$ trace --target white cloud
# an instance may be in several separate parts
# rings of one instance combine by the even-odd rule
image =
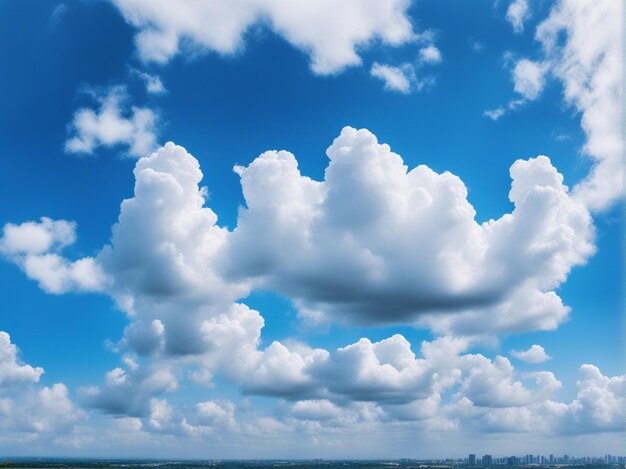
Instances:
[[[290,411],[290,415],[301,420],[308,420],[325,421],[337,418],[342,415],[342,409],[331,402],[327,400],[302,400],[292,404]]]
[[[140,72],[140,76],[144,81],[146,87],[146,91],[151,94],[155,94],[157,95],[165,93],[167,91],[161,80],[158,76],[149,74],[148,73]]]
[[[222,349],[234,350],[238,340],[255,350],[263,320],[257,312],[235,303],[254,287],[274,288],[292,299],[301,311],[316,311],[319,317],[338,322],[379,323],[414,323],[418,320],[439,332],[476,335],[534,329],[554,329],[567,317],[568,310],[554,291],[566,278],[572,267],[583,263],[593,252],[593,229],[588,211],[569,196],[564,180],[545,156],[517,162],[511,167],[513,212],[478,225],[463,182],[451,173],[438,174],[423,165],[409,171],[401,159],[366,130],[344,129],[327,152],[330,158],[324,181],[314,181],[299,174],[295,157],[287,152],[266,152],[246,167],[238,167],[247,206],[240,211],[237,227],[232,233],[218,225],[215,213],[205,206],[205,189],[198,186],[202,176],[198,162],[182,148],[170,143],[135,165],[135,196],[124,201],[110,242],[96,256],[70,261],[58,252],[74,238],[74,224],[46,220],[6,226],[1,243],[8,255],[45,289],[57,293],[72,290],[106,291],[134,321],[125,331],[125,344],[139,354],[196,355],[210,351],[217,362]],[[23,230],[33,241],[25,247],[16,242],[15,230]],[[215,330],[223,336],[220,347],[214,343]]]
[[[33,367],[28,364],[22,364],[18,358],[18,349],[12,342],[8,333],[0,330],[0,430],[2,434],[1,441],[31,441],[48,436],[56,437],[73,429],[74,424],[84,417],[83,412],[76,408],[70,399],[67,387],[61,383],[56,383],[51,386],[41,387],[36,385],[44,371],[42,367]]]
[[[513,80],[515,92],[519,93],[525,100],[531,101],[537,98],[541,93],[545,84],[545,69],[543,64],[524,59],[518,61],[513,68]]]
[[[14,386],[29,383],[35,383],[39,381],[40,377],[44,372],[43,368],[39,367],[34,368],[27,364],[20,364],[18,357],[18,349],[11,341],[9,334],[0,330],[0,390],[5,387]]]
[[[60,255],[59,252],[76,241],[75,231],[76,227],[75,223],[62,220],[52,220],[43,216],[39,222],[26,222],[19,225],[8,223],[3,228],[3,235],[0,239],[0,252],[20,267],[28,277],[38,282],[41,288],[50,293],[63,293],[74,290],[83,291],[100,291],[106,281],[99,266],[92,257],[87,257],[74,261],[70,261]]]
[[[490,118],[491,120],[495,121],[499,120],[502,116],[504,116],[506,112],[506,108],[504,107],[500,107],[485,111],[484,110],[483,115]]]
[[[517,33],[521,33],[524,29],[524,23],[528,20],[531,15],[530,9],[527,0],[513,0],[509,5],[506,14],[506,18],[512,26],[514,31]]]
[[[510,168],[513,181],[510,197],[515,206],[514,212],[482,224],[476,223],[474,209],[467,200],[467,191],[461,180],[449,173],[438,174],[423,165],[408,171],[401,158],[367,131],[345,128],[327,152],[331,160],[321,183],[300,175],[295,157],[287,152],[265,152],[246,168],[238,167],[247,207],[240,212],[237,228],[229,237],[227,261],[233,276],[256,277],[258,284],[275,289],[295,300],[300,309],[319,312],[334,321],[368,323],[410,322],[429,312],[438,312],[442,320],[464,310],[466,322],[475,327],[474,333],[532,328],[555,328],[568,313],[552,290],[565,280],[570,269],[593,253],[593,230],[588,212],[570,197],[561,177],[545,156],[517,162]],[[475,312],[489,313],[476,317]],[[500,314],[503,320],[492,320]]]
[[[397,91],[406,94],[410,92],[412,82],[415,78],[415,72],[413,67],[409,64],[398,67],[376,63],[374,63],[370,72],[372,76],[381,79],[384,83],[385,90]]]
[[[543,89],[544,76],[548,73],[563,85],[564,101],[581,113],[583,131],[587,137],[583,150],[591,159],[593,166],[588,176],[574,188],[575,197],[583,202],[592,210],[602,210],[612,205],[623,193],[623,146],[620,119],[615,116],[621,116],[623,39],[622,34],[623,2],[608,0],[561,0],[553,6],[548,17],[539,24],[534,35],[542,47],[542,58],[536,62],[520,59],[514,69],[515,90],[528,99],[535,99]]]
[[[127,103],[128,99],[124,87],[113,87],[105,94],[97,97],[99,109],[81,108],[75,112],[69,130],[70,137],[65,143],[65,150],[70,153],[93,154],[99,146],[126,146],[128,155],[135,157],[145,156],[157,147],[156,134],[157,115],[152,109],[133,106],[129,107]]]
[[[442,58],[440,50],[432,44],[419,50],[419,62],[427,64],[437,64],[441,62]]]
[[[581,378],[577,383],[578,391],[576,399],[568,405],[565,413],[561,414],[562,409],[555,405],[555,411],[563,420],[560,426],[560,431],[567,433],[599,432],[608,431],[623,431],[626,414],[626,374],[612,377],[604,376],[596,365],[586,364],[580,367]]]
[[[432,372],[424,361],[416,359],[408,341],[402,335],[394,335],[388,339],[375,343],[366,338],[360,339],[357,343],[338,349],[329,360],[316,364],[312,371],[332,394],[345,396],[354,401],[367,401],[404,403],[428,396],[431,392]]]
[[[157,363],[135,368],[114,368],[105,374],[105,383],[100,387],[84,387],[79,389],[81,400],[85,406],[98,409],[108,414],[151,418],[155,405],[159,408],[159,400],[153,401],[157,397],[161,396],[165,393],[172,392],[178,389],[178,380],[170,366],[164,363]]]
[[[547,354],[542,346],[534,344],[527,350],[512,350],[510,353],[512,356],[526,362],[533,363],[533,364],[542,363],[551,359],[551,357]]]
[[[435,78],[432,76],[418,76],[416,69],[424,65],[432,65],[440,63],[442,59],[439,49],[432,43],[433,39],[432,33],[426,32],[420,36],[428,45],[420,49],[418,53],[418,57],[414,64],[410,63],[403,63],[402,65],[396,66],[374,62],[370,71],[370,75],[383,81],[385,90],[400,92],[404,94],[408,94],[414,91],[420,91],[435,84]]]
[[[81,389],[84,404],[109,414],[142,418],[142,432],[209,434],[216,418],[233,423],[235,414],[227,406],[206,404],[202,412],[187,416],[163,398],[178,389],[188,367],[205,381],[215,376],[238,385],[243,393],[279,397],[293,402],[280,426],[311,425],[323,420],[338,426],[351,422],[422,421],[427,428],[447,428],[458,424],[463,404],[481,415],[517,415],[518,410],[547,402],[561,383],[548,371],[521,377],[506,359],[466,354],[469,340],[447,337],[422,344],[419,358],[400,334],[375,343],[366,338],[332,351],[284,341],[261,348],[262,315],[238,301],[258,286],[278,290],[304,308],[321,311],[326,319],[338,322],[426,324],[436,332],[474,335],[557,327],[569,312],[554,291],[568,276],[570,269],[593,253],[593,229],[586,209],[570,197],[562,177],[545,157],[517,161],[511,166],[513,212],[478,225],[463,182],[451,173],[438,174],[423,165],[409,171],[402,159],[365,130],[345,129],[328,150],[330,162],[322,182],[300,175],[295,157],[287,152],[266,152],[246,167],[238,167],[246,202],[234,231],[219,227],[216,214],[205,205],[206,189],[199,186],[203,174],[195,158],[172,142],[136,163],[134,196],[123,201],[110,241],[91,261],[105,280],[98,284],[132,320],[117,347],[124,353],[122,366],[109,370],[100,386]],[[45,220],[6,227],[0,244],[5,254],[20,265],[24,258],[54,255],[69,266],[77,263],[61,256],[60,251],[75,240],[75,226],[71,222]],[[81,289],[81,284],[67,284],[65,289]],[[26,269],[27,273],[49,287],[39,276]],[[453,403],[442,401],[452,394]]]
[[[229,401],[206,401],[197,404],[196,409],[199,422],[205,426],[213,427],[221,431],[226,428],[234,428],[236,423],[235,416],[235,407],[233,403]]]
[[[75,223],[62,220],[55,221],[43,216],[39,222],[26,222],[19,225],[8,223],[3,227],[3,235],[0,241],[0,252],[6,255],[12,256],[16,255],[43,254],[52,250],[58,250],[72,244],[76,241],[75,231],[76,227]]]
[[[76,423],[84,417],[84,413],[73,404],[69,397],[67,387],[60,382],[49,387],[43,387],[39,389],[25,389],[20,396],[4,401],[6,405],[0,407],[0,428],[3,432],[3,437],[19,439],[24,438],[29,434],[31,438],[39,438],[49,434],[56,438],[60,434],[70,432]]]
[[[539,97],[546,83],[546,74],[548,69],[544,63],[531,61],[526,59],[521,59],[514,64],[511,74],[511,77],[514,84],[514,91],[521,96],[511,100],[505,105],[489,110],[484,111],[483,115],[496,122],[507,113],[516,110]]]
[[[594,365],[584,365],[579,369],[582,379],[578,381],[578,392],[576,398],[569,403],[554,401],[549,398],[549,393],[539,393],[540,398],[519,406],[511,406],[494,408],[477,406],[469,398],[457,396],[457,400],[445,407],[444,412],[466,428],[484,432],[529,432],[554,436],[577,434],[575,435],[610,432],[622,432],[625,416],[624,386],[626,382],[626,375],[606,377]],[[536,377],[537,383],[553,393],[560,385],[550,373],[544,372]]]
[[[188,0],[178,2],[175,6],[166,1],[148,2],[141,0],[115,0],[114,3],[128,22],[137,28],[136,43],[140,57],[145,61],[164,63],[171,59],[186,43],[198,50],[206,50],[226,55],[235,53],[243,49],[245,33],[257,24],[266,27],[309,55],[313,72],[323,75],[338,72],[346,67],[360,64],[361,60],[357,51],[377,41],[394,46],[414,40],[415,36],[407,11],[410,4],[409,0],[387,0],[375,2],[364,0],[338,3],[326,0],[320,2],[268,0],[196,2]]]
[[[489,118],[494,121],[498,120],[510,111],[514,111],[522,106],[527,103],[526,99],[521,98],[519,99],[514,99],[510,101],[504,106],[500,106],[496,108],[489,110],[484,111],[483,114],[484,116]]]
[[[513,69],[514,90],[522,96],[526,100],[534,100],[539,96],[543,89],[545,82],[545,69],[543,64],[531,61],[526,59],[522,59],[517,62]]]

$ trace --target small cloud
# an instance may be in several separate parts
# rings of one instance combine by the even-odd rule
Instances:
[[[510,352],[511,356],[523,361],[534,364],[542,363],[551,359],[552,357],[547,354],[542,346],[534,344],[527,350],[522,351],[514,350]]]
[[[145,156],[153,151],[157,146],[156,135],[156,129],[158,118],[156,112],[149,108],[129,106],[126,88],[122,86],[111,87],[106,93],[91,92],[99,102],[99,109],[82,108],[76,111],[69,126],[71,136],[65,143],[65,149],[68,153],[93,154],[98,146],[110,147],[118,145],[127,146],[127,154],[134,157]]]
[[[490,110],[483,111],[483,115],[489,118],[494,121],[498,120],[506,113],[506,109],[504,107],[500,107]]]
[[[514,90],[524,98],[529,101],[535,100],[541,93],[545,85],[545,75],[546,69],[544,64],[526,59],[521,59],[514,65],[513,72]]]
[[[529,6],[527,0],[514,0],[509,6],[506,13],[506,19],[512,26],[515,33],[519,33],[523,32],[524,28],[524,22],[530,18],[531,14]]]
[[[485,48],[485,44],[479,41],[471,39],[470,41],[470,45],[472,52],[478,54],[482,52]]]
[[[408,94],[411,90],[411,85],[415,78],[415,72],[413,66],[409,64],[405,64],[399,67],[384,64],[374,63],[370,71],[371,75],[382,80],[384,83],[384,88],[387,90]]]
[[[430,64],[437,64],[441,62],[442,58],[440,50],[432,44],[419,50],[419,60],[418,58],[419,63]]]
[[[505,106],[501,106],[497,108],[490,110],[483,111],[483,115],[489,118],[494,121],[498,120],[510,111],[514,111],[527,102],[521,98],[516,100],[512,100]]]
[[[130,72],[135,74],[141,78],[145,85],[146,91],[150,94],[158,95],[166,93],[167,91],[163,83],[158,75],[154,75],[134,69]]]
[[[507,105],[485,111],[483,115],[495,121],[496,121],[510,111],[516,110],[528,102],[536,100],[541,94],[545,86],[547,69],[545,64],[541,62],[536,62],[526,59],[517,60],[508,50],[504,55],[504,59],[506,66],[512,66],[512,78],[514,85],[514,91],[522,97],[516,99],[512,99]]]

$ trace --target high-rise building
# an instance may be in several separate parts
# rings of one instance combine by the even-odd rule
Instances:
[[[485,454],[482,458],[482,465],[487,466],[489,466],[493,464],[493,459],[491,455],[487,454]]]
[[[476,455],[474,454],[469,454],[468,460],[468,464],[471,466],[477,465],[476,464]]]

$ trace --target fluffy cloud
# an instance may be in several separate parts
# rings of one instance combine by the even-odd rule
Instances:
[[[542,346],[534,344],[527,350],[512,350],[510,353],[512,356],[526,362],[537,364],[538,363],[542,363],[551,359],[551,357],[547,354]]]
[[[530,13],[529,5],[527,0],[515,0],[510,3],[506,13],[506,18],[508,22],[512,24],[513,30],[517,33],[521,33],[523,30],[525,21],[530,17]]]
[[[2,434],[2,441],[17,441],[38,439],[47,435],[55,436],[62,433],[71,431],[74,424],[84,416],[82,411],[76,408],[70,399],[67,387],[61,383],[56,383],[51,386],[41,387],[36,385],[44,372],[42,368],[20,363],[18,356],[18,349],[12,342],[8,333],[0,330],[0,430]]]
[[[441,62],[442,58],[440,50],[432,44],[419,50],[419,62],[427,64],[437,64]]]
[[[464,405],[479,414],[514,413],[547,401],[561,384],[547,371],[521,377],[504,357],[493,359],[466,353],[470,340],[447,337],[422,344],[419,358],[400,334],[375,343],[365,338],[336,350],[316,349],[287,340],[261,347],[262,315],[239,302],[257,287],[274,289],[291,297],[302,312],[318,311],[326,319],[340,322],[425,324],[440,333],[474,334],[556,328],[569,312],[554,291],[565,279],[573,266],[583,263],[593,251],[593,230],[587,209],[570,197],[562,177],[544,156],[512,164],[512,213],[478,224],[462,180],[449,173],[438,174],[423,165],[409,171],[401,158],[366,130],[345,129],[327,151],[330,161],[322,182],[300,175],[295,157],[287,152],[266,152],[246,167],[238,167],[246,203],[233,232],[219,226],[216,214],[206,206],[199,163],[185,149],[170,143],[136,163],[134,195],[123,202],[109,243],[91,260],[102,279],[97,288],[111,296],[131,321],[117,347],[126,354],[122,365],[108,372],[100,386],[81,389],[83,404],[113,415],[142,419],[142,430],[162,433],[183,432],[204,435],[216,420],[232,422],[234,414],[227,406],[209,404],[196,408],[196,415],[186,416],[163,398],[177,389],[189,370],[205,381],[217,376],[238,386],[246,394],[280,397],[293,403],[284,418],[311,424],[318,418],[339,426],[347,422],[423,421],[430,429],[457,425]],[[68,265],[76,263],[61,256],[60,251],[75,241],[75,227],[71,222],[46,220],[6,226],[1,243],[4,255],[22,266],[26,257],[55,255]],[[42,274],[24,270],[43,285]],[[84,287],[77,282],[63,288],[79,290]],[[451,394],[454,403],[442,402]]]
[[[127,22],[139,29],[135,39],[140,57],[145,61],[165,63],[178,53],[184,44],[197,49],[211,51],[226,55],[238,52],[243,46],[245,33],[257,24],[267,27],[310,56],[312,71],[322,75],[337,72],[346,67],[359,64],[361,60],[357,52],[375,41],[394,46],[411,41],[416,37],[406,11],[411,3],[407,0],[387,0],[375,2],[364,0],[339,3],[325,1],[312,3],[305,1],[260,0],[199,2],[187,0],[177,3],[175,7],[166,1],[148,2],[141,0],[113,0]]]
[[[399,67],[375,63],[371,67],[371,75],[383,81],[385,89],[393,91],[397,91],[406,94],[410,92],[412,82],[415,78],[415,72],[413,67],[409,63]]]
[[[368,401],[402,403],[424,397],[430,394],[432,382],[432,372],[423,360],[417,360],[407,340],[402,335],[394,335],[388,339],[375,343],[365,338],[360,339],[357,343],[338,349],[329,360],[316,366],[312,372],[324,383],[332,394],[348,397],[351,401]]]
[[[367,131],[345,128],[327,151],[330,161],[322,183],[300,175],[295,157],[287,152],[265,152],[246,168],[238,167],[247,207],[241,210],[237,226],[229,239],[226,261],[234,277],[256,277],[258,284],[275,289],[294,299],[302,312],[320,313],[335,321],[369,323],[411,322],[426,313],[463,311],[465,320],[482,327],[484,331],[525,329],[529,324],[544,329],[554,328],[568,313],[552,290],[565,280],[571,267],[582,263],[594,251],[592,222],[585,208],[570,197],[562,177],[544,156],[517,162],[511,167],[513,212],[482,224],[476,223],[474,209],[467,200],[467,191],[461,180],[449,173],[438,174],[423,165],[408,171],[401,158]],[[504,317],[502,322],[475,316],[485,311]]]
[[[27,364],[20,364],[18,358],[18,351],[16,346],[12,343],[9,334],[0,330],[0,389],[5,387],[18,385],[26,383],[34,383],[38,382],[40,377],[45,371],[39,367],[34,368]]]
[[[555,401],[543,394],[541,399],[532,400],[524,405],[500,407],[478,406],[465,396],[457,396],[456,401],[445,406],[443,410],[451,419],[455,419],[458,424],[470,429],[486,432],[530,432],[553,435],[584,434],[622,431],[626,416],[624,410],[624,387],[626,376],[606,377],[594,365],[583,365],[580,369],[581,378],[578,382],[578,392],[576,398],[569,403]],[[544,373],[537,375],[537,382],[552,392],[558,388],[558,383],[551,374]]]
[[[432,76],[418,76],[417,69],[423,65],[434,65],[442,62],[441,52],[433,43],[434,38],[432,33],[428,31],[420,36],[421,40],[427,45],[418,50],[418,59],[413,63],[403,63],[402,65],[396,66],[374,62],[370,70],[370,75],[383,81],[385,90],[395,91],[406,94],[416,91],[420,91],[434,84],[436,79]]]
[[[623,146],[620,122],[622,95],[622,64],[623,48],[622,31],[623,3],[610,0],[560,0],[551,10],[549,16],[536,27],[535,38],[541,44],[542,55],[539,61],[520,59],[513,69],[514,88],[526,100],[536,99],[540,94],[547,74],[562,83],[565,102],[581,113],[582,127],[587,137],[583,150],[590,158],[593,164],[590,174],[574,188],[574,195],[594,211],[607,208],[623,194],[623,169],[622,158]]]
[[[218,429],[230,428],[234,428],[236,422],[235,417],[235,407],[233,403],[228,401],[223,401],[219,402],[215,401],[207,401],[196,404],[196,406],[198,421],[204,426],[214,427]]]
[[[178,387],[178,381],[171,368],[164,363],[158,362],[142,367],[133,365],[122,368],[115,368],[106,373],[104,385],[99,388],[95,387],[85,387],[80,389],[80,396],[85,406],[95,408],[110,414],[137,417],[149,417],[154,411],[154,406],[159,407],[160,400],[154,398],[165,393],[175,391]]]
[[[93,154],[98,146],[115,146],[119,145],[127,147],[127,154],[134,157],[146,156],[157,147],[156,134],[157,116],[155,112],[148,108],[128,106],[124,87],[113,87],[105,94],[96,96],[99,106],[97,110],[86,108],[82,108],[76,111],[69,127],[70,136],[65,143],[65,150],[70,153],[87,154]],[[148,90],[154,92],[158,87],[158,83],[154,81],[152,76],[151,82],[147,83]]]
[[[478,224],[462,180],[448,172],[439,174],[422,165],[409,171],[401,158],[367,131],[347,127],[326,151],[331,160],[321,183],[301,175],[292,153],[271,151],[263,154],[246,167],[237,167],[246,202],[233,233],[218,225],[215,213],[205,205],[205,189],[198,186],[202,176],[197,160],[172,142],[136,163],[134,196],[122,203],[118,222],[113,226],[111,241],[95,257],[69,261],[58,252],[75,239],[73,224],[63,221],[6,225],[1,243],[3,252],[46,290],[58,293],[70,290],[106,291],[134,321],[125,332],[125,343],[143,356],[163,349],[167,355],[201,354],[226,348],[232,329],[236,339],[255,349],[263,322],[259,314],[235,302],[259,286],[277,290],[294,300],[302,315],[340,322],[377,323],[413,323],[417,320],[439,332],[477,335],[501,331],[556,328],[569,312],[554,291],[566,278],[571,268],[582,263],[594,252],[591,219],[585,207],[570,197],[562,177],[544,156],[514,163],[511,168],[512,185],[509,197],[516,208],[498,219]],[[220,331],[224,344],[214,345],[215,330]]]
[[[548,67],[542,62],[536,62],[526,59],[521,59],[514,63],[511,73],[511,77],[514,85],[514,91],[518,93],[519,97],[512,99],[505,105],[490,110],[486,110],[483,115],[489,118],[495,122],[507,113],[518,109],[539,97],[545,86],[547,78]],[[507,53],[507,61],[512,59]]]
[[[138,72],[140,78],[144,81],[146,89],[148,93],[157,95],[165,93],[167,91],[161,80],[158,76],[149,74],[144,72]]]
[[[41,288],[47,292],[59,294],[71,291],[100,291],[105,283],[105,278],[99,266],[92,257],[87,257],[71,262],[59,254],[62,249],[74,243],[76,239],[75,230],[75,223],[62,220],[54,221],[43,216],[39,222],[26,222],[19,225],[8,223],[3,228],[3,235],[0,239],[0,253],[19,266],[26,274],[30,278],[38,282]]]
[[[526,59],[522,59],[517,62],[513,69],[514,90],[526,100],[534,100],[539,96],[544,86],[544,79],[545,69],[543,64],[534,62]]]
[[[611,377],[603,375],[597,366],[586,364],[580,367],[581,379],[577,382],[578,390],[576,399],[566,407],[554,405],[554,413],[561,418],[560,431],[567,433],[572,432],[576,433],[612,431],[623,431],[626,414],[626,375]]]
[[[60,382],[49,387],[43,387],[39,389],[27,389],[18,397],[0,400],[0,428],[5,436],[14,438],[18,440],[27,437],[31,439],[43,437],[47,434],[54,436],[71,431],[76,423],[84,417],[84,413],[73,404],[69,397],[67,387]]]

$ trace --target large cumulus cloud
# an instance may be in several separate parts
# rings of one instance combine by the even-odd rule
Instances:
[[[479,225],[462,180],[450,173],[438,174],[424,165],[408,170],[402,159],[370,132],[346,127],[326,152],[330,159],[323,182],[300,175],[295,157],[286,151],[267,151],[246,167],[238,167],[246,204],[240,211],[237,226],[232,232],[218,225],[216,214],[205,205],[205,190],[199,184],[203,176],[196,158],[171,142],[135,165],[135,195],[122,203],[118,222],[112,227],[112,239],[96,256],[70,261],[59,253],[75,239],[73,223],[48,220],[5,226],[1,250],[49,291],[87,290],[106,291],[136,323],[127,329],[127,342],[143,354],[160,347],[175,355],[204,353],[210,346],[203,322],[227,313],[255,287],[275,289],[292,299],[304,318],[365,324],[422,323],[441,333],[481,334],[490,332],[556,328],[566,317],[569,310],[554,291],[576,265],[582,264],[594,251],[592,221],[584,205],[571,198],[561,176],[545,156],[515,162],[511,167],[512,187],[509,195],[514,211]],[[30,234],[17,244],[15,232]]]
[[[323,182],[315,181],[300,174],[295,156],[287,152],[266,152],[246,167],[237,167],[247,206],[240,211],[238,224],[229,240],[226,261],[233,277],[255,277],[260,284],[292,297],[304,315],[321,315],[333,320],[366,323],[410,322],[427,312],[465,312],[455,323],[461,330],[472,311],[490,311],[489,315],[504,318],[488,322],[495,331],[531,328],[548,329],[556,327],[568,313],[553,290],[565,280],[572,267],[583,263],[594,252],[592,220],[584,206],[571,198],[560,174],[545,156],[515,162],[511,168],[512,185],[509,197],[515,208],[509,215],[480,224],[475,221],[475,210],[467,199],[467,189],[459,178],[447,172],[439,174],[422,165],[409,171],[401,157],[367,131],[345,128],[327,151],[330,160]]]

